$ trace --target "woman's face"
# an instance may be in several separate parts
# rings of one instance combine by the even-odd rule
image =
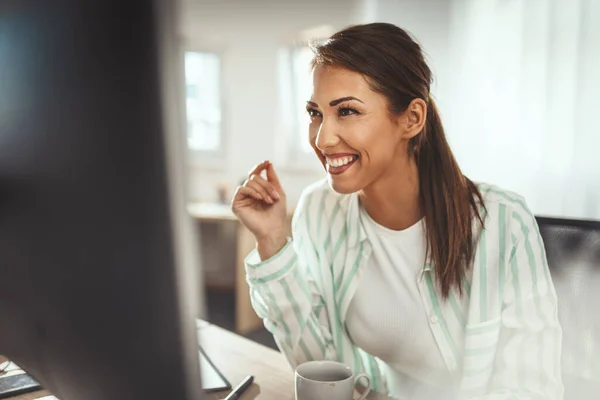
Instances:
[[[313,73],[313,94],[307,105],[307,110],[311,120],[309,131],[309,139],[312,147],[326,170],[331,187],[338,193],[351,193],[363,190],[388,173],[399,173],[398,169],[407,158],[407,142],[403,130],[402,115],[395,119],[390,116],[387,99],[383,95],[372,90],[363,76],[359,73],[335,66],[318,66]]]

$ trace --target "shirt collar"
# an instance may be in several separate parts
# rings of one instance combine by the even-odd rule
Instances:
[[[360,206],[358,193],[352,193],[345,198],[348,202],[347,207],[348,207],[346,215],[346,222],[349,234],[348,239],[350,247],[356,247],[368,238],[360,220],[359,206]]]

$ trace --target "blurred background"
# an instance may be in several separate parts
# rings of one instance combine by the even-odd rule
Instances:
[[[304,104],[310,95],[309,61],[312,54],[304,44],[309,39],[326,37],[347,25],[379,21],[394,23],[411,32],[424,49],[436,79],[431,92],[437,100],[451,146],[465,174],[475,181],[489,182],[523,195],[536,215],[600,220],[600,74],[600,1],[590,0],[262,0],[183,0],[180,26],[182,73],[178,83],[185,97],[189,158],[190,207],[200,226],[209,305],[212,321],[269,343],[270,336],[262,334],[260,321],[253,320],[244,291],[242,260],[254,243],[231,216],[227,204],[234,189],[253,165],[266,159],[273,160],[287,192],[291,212],[304,186],[325,176],[308,144]]]

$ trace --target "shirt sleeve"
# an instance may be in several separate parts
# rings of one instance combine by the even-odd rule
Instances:
[[[262,318],[266,329],[272,333],[279,348],[286,357],[293,368],[304,361],[316,360],[335,359],[336,352],[327,316],[327,312],[323,298],[316,285],[308,265],[319,262],[317,251],[308,233],[303,214],[309,211],[303,207],[301,202],[295,212],[292,225],[293,240],[289,238],[287,245],[278,253],[269,259],[261,261],[256,249],[246,258],[246,271],[252,305],[258,316]]]

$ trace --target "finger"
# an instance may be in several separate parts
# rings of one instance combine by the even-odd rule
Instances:
[[[269,161],[264,161],[254,167],[250,172],[249,170],[248,176],[256,175],[260,175],[262,171],[266,169],[269,163]]]
[[[237,188],[235,199],[239,201],[247,198],[251,198],[256,200],[261,201],[263,200],[263,196],[255,190],[253,188],[246,186],[241,186]]]
[[[247,207],[252,206],[258,203],[262,203],[264,201],[252,197],[252,193],[251,189],[245,188],[241,189],[236,191],[236,195],[233,200],[231,206],[232,211],[236,214],[238,210]]]
[[[259,175],[252,175],[249,180],[260,184],[268,193],[268,195],[277,200],[281,197],[275,186]]]
[[[267,180],[276,188],[282,191],[282,187],[277,174],[272,163],[269,162],[266,171]]]
[[[271,196],[266,188],[264,187],[259,183],[258,183],[256,179],[251,179],[246,185],[246,187],[250,187],[251,188],[257,192],[262,196],[262,200],[268,203],[269,204],[273,204],[274,202],[273,198]]]

